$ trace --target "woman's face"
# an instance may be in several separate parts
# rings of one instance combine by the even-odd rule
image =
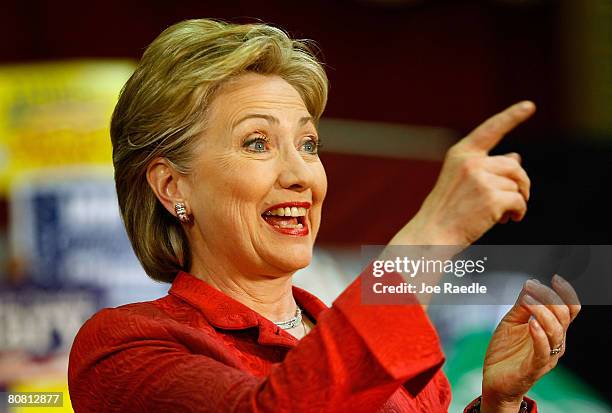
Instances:
[[[314,241],[320,225],[322,203],[327,189],[326,174],[317,153],[318,137],[313,121],[298,92],[282,78],[248,73],[223,85],[212,102],[207,117],[207,126],[195,155],[194,171],[189,181],[189,203],[194,219],[194,225],[189,232],[194,256],[194,267],[202,264],[206,267],[213,263],[236,268],[245,275],[283,275],[304,267],[310,263]]]

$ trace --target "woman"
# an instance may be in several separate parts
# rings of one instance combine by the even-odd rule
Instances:
[[[440,368],[444,360],[435,331],[420,305],[388,306],[361,304],[358,279],[341,294],[329,309],[314,296],[290,284],[293,273],[309,264],[327,187],[325,172],[316,152],[319,144],[316,126],[327,100],[327,77],[305,42],[290,40],[283,31],[264,25],[234,25],[208,20],[191,20],[169,27],[151,44],[123,90],[113,116],[111,130],[116,184],[121,212],[133,247],[147,273],[156,280],[173,283],[167,297],[100,311],[82,327],[72,347],[69,370],[70,394],[75,412],[444,412],[450,403],[450,387]],[[529,180],[516,155],[488,156],[488,152],[506,132],[531,115],[535,106],[525,101],[493,117],[450,150],[437,183],[418,214],[390,242],[395,245],[469,245],[499,221],[523,219],[529,195]],[[573,288],[556,276],[551,288],[528,281],[520,298],[494,333],[485,362],[482,396],[465,411],[498,412],[537,411],[534,403],[523,397],[537,379],[554,367],[562,353],[566,328],[579,310]]]

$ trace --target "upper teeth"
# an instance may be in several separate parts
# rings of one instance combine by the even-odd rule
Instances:
[[[285,216],[289,216],[293,217],[304,216],[306,215],[306,208],[298,207],[287,207],[283,208],[279,208],[270,210],[265,213],[266,215]]]

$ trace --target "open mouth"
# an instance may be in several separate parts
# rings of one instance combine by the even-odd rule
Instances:
[[[307,212],[311,205],[306,202],[289,202],[276,205],[266,210],[261,216],[270,226],[278,232],[289,235],[304,235],[308,234],[308,227],[306,217]]]

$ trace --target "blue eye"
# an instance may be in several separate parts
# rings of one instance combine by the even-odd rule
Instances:
[[[317,154],[318,152],[319,144],[316,140],[312,139],[307,139],[302,145],[303,150],[304,150],[308,153],[313,154]]]
[[[265,152],[267,149],[267,145],[268,141],[266,137],[260,136],[246,141],[243,146],[252,152],[258,152],[256,153]]]

